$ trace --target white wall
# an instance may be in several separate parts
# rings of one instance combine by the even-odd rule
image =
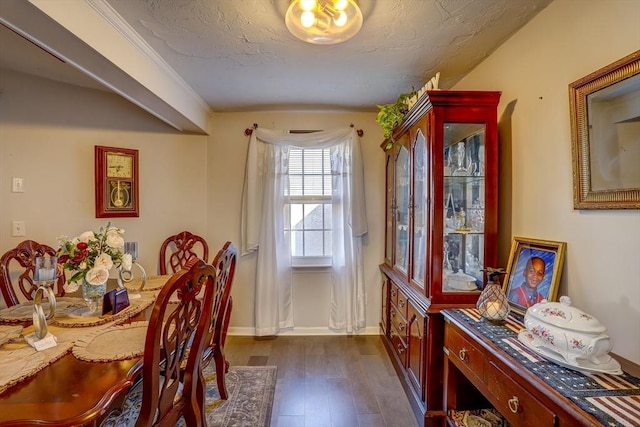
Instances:
[[[573,209],[571,139],[568,90],[569,84],[635,51],[640,49],[640,4],[637,0],[555,0],[528,24],[460,82],[454,89],[503,91],[500,105],[502,170],[512,180],[501,187],[502,207],[501,239],[517,236],[567,242],[567,254],[559,295],[569,294],[575,306],[597,317],[608,329],[614,345],[614,352],[636,363],[640,362],[640,212],[636,210],[598,211]],[[501,259],[506,262],[508,242],[502,246]],[[515,103],[513,114],[509,114],[511,103]],[[640,159],[635,159],[636,169]]]
[[[264,128],[281,129],[330,129],[349,126],[352,122],[356,128],[365,131],[361,140],[365,169],[366,201],[369,231],[364,241],[365,279],[367,298],[366,323],[366,333],[379,333],[381,302],[381,280],[378,265],[383,259],[384,207],[384,153],[379,146],[382,140],[382,131],[375,121],[375,113],[359,113],[339,112],[331,113],[309,112],[249,112],[245,113],[217,113],[212,120],[211,132],[208,154],[210,196],[209,201],[209,242],[215,247],[220,247],[229,239],[239,246],[240,238],[240,210],[245,161],[249,138],[243,131],[255,123]],[[329,274],[321,271],[297,271],[293,277],[294,334],[305,334],[328,333],[329,300]],[[256,255],[252,254],[239,258],[232,293],[234,304],[231,321],[230,333],[243,334],[254,334],[254,286],[256,262]]]
[[[114,94],[60,83],[0,69],[0,254],[14,247],[22,240],[31,239],[57,248],[57,237],[64,234],[73,237],[87,230],[97,230],[108,221],[126,230],[125,239],[139,242],[139,259],[149,274],[157,274],[158,249],[166,237],[186,229],[205,235],[207,219],[207,136],[181,134]],[[94,145],[125,147],[139,150],[140,218],[95,219],[94,188]],[[11,237],[12,220],[26,221],[26,237]],[[24,193],[11,193],[12,176],[24,179]]]

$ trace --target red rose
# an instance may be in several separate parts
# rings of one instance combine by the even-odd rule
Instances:
[[[65,254],[58,257],[58,262],[59,264],[63,264],[67,262],[69,258],[69,255]]]
[[[75,253],[72,260],[73,260],[74,263],[78,264],[84,260],[88,255],[88,250],[84,250]]]
[[[82,250],[87,249],[88,245],[86,242],[78,242],[76,246],[77,246],[78,249]]]

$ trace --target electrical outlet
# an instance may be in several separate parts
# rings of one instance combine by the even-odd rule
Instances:
[[[25,222],[23,221],[13,221],[12,224],[12,236],[15,237],[25,236],[26,234],[26,229]]]
[[[24,192],[23,181],[23,179],[18,177],[14,177],[13,179],[12,177],[12,192],[16,193],[20,193]]]

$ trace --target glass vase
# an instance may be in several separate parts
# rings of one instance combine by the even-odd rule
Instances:
[[[84,316],[91,317],[98,317],[102,315],[102,306],[103,298],[106,292],[106,280],[103,284],[93,285],[84,280],[83,279],[82,288],[82,295],[84,300],[88,305],[89,311],[84,314]]]

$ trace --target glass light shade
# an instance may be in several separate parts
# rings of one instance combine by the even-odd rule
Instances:
[[[481,315],[487,319],[493,321],[501,321],[507,318],[510,311],[509,301],[498,283],[488,283],[487,285],[480,295],[476,306]]]
[[[306,42],[314,44],[334,44],[343,42],[353,37],[361,28],[363,21],[363,16],[356,0],[292,0],[285,16],[285,23],[290,32],[296,37]]]

